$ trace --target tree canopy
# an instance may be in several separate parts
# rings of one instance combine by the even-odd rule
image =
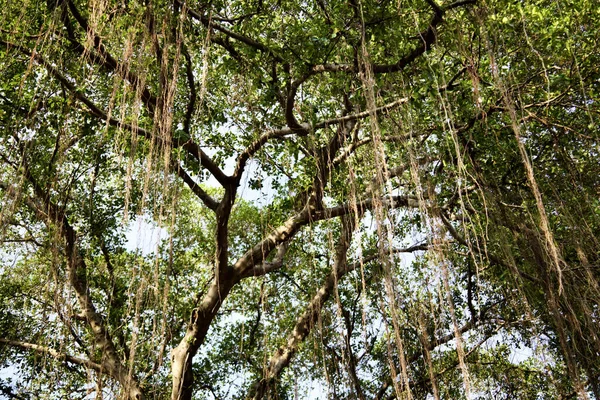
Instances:
[[[600,398],[600,132],[600,10],[594,0],[312,0],[166,0],[1,0],[0,19],[0,392],[5,398],[92,399],[331,399]]]

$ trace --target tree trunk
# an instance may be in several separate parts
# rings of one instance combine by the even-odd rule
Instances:
[[[190,322],[185,335],[177,347],[172,350],[171,357],[172,383],[172,391],[171,400],[191,400],[194,386],[194,379],[192,371],[192,364],[193,358],[204,341],[209,328],[224,300],[227,296],[236,282],[234,278],[225,279],[222,277],[218,281],[214,280],[207,293],[204,297],[200,306],[193,310]]]

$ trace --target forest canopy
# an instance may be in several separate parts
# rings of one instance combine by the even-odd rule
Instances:
[[[455,399],[600,398],[600,50],[600,9],[594,0],[325,0],[303,1],[277,0],[0,0],[0,397],[15,399]]]

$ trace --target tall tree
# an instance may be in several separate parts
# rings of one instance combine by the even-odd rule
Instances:
[[[259,398],[600,398],[599,278],[600,246],[600,165],[599,161],[600,13],[593,0],[513,2],[504,0],[212,1],[25,0],[19,3],[3,0],[0,12],[0,241],[0,391],[8,398],[122,398],[126,399]]]

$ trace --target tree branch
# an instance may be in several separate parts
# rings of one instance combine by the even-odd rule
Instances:
[[[289,365],[299,346],[308,335],[315,324],[323,306],[330,296],[341,278],[348,273],[380,258],[380,253],[378,252],[351,264],[347,264],[346,257],[351,239],[351,232],[354,228],[354,218],[345,218],[340,239],[336,249],[336,255],[334,265],[331,272],[327,277],[324,284],[318,289],[303,313],[298,319],[285,345],[279,348],[273,355],[267,364],[267,370],[264,377],[251,385],[249,397],[256,400],[264,397],[271,383],[279,377],[285,367]],[[427,246],[421,244],[402,249],[394,249],[389,253],[407,253],[416,251],[427,250]]]
[[[350,312],[344,309],[343,304],[339,301],[338,307],[340,308],[343,318],[346,330],[344,337],[344,349],[346,362],[349,376],[355,391],[356,397],[360,400],[365,400],[365,398],[361,383],[357,373],[357,359],[352,348],[352,334],[354,330],[354,319],[350,319]]]
[[[255,266],[243,275],[242,278],[251,277],[255,277],[265,275],[270,273],[279,269],[283,266],[284,257],[289,247],[289,240],[279,245],[278,250],[273,260],[269,262],[265,261],[259,265]]]
[[[67,0],[68,7],[77,22],[86,33],[92,35],[94,43],[95,49],[98,52],[99,56],[90,55],[88,51],[81,45],[71,33],[69,40],[74,43],[82,56],[88,57],[97,64],[101,65],[110,71],[116,73],[131,83],[132,86],[137,87],[141,86],[141,81],[137,75],[114,58],[107,50],[104,44],[102,44],[101,39],[90,27],[86,19],[81,14],[72,0]],[[155,110],[157,100],[147,87],[143,87],[141,95],[144,103],[148,108],[151,113]],[[64,18],[69,18],[65,14]]]
[[[190,95],[189,102],[188,100],[184,122],[184,130],[187,135],[191,137],[190,132],[191,121],[193,114],[195,110],[197,98],[197,94],[193,72],[193,66],[190,54],[186,46],[182,46],[182,50],[186,61],[186,74]]]
[[[498,257],[488,252],[482,250],[477,246],[471,246],[468,242],[454,227],[448,219],[443,212],[439,214],[443,223],[446,227],[451,236],[460,244],[477,253],[484,256],[492,263],[503,267],[509,270],[513,269],[501,259]],[[520,270],[516,269],[519,275],[528,280],[535,283],[541,283],[541,281],[537,278]]]
[[[131,400],[142,400],[144,396],[137,379],[129,374],[128,369],[121,364],[114,344],[101,316],[97,311],[92,301],[86,276],[87,266],[77,242],[77,233],[70,224],[64,210],[51,201],[50,195],[36,180],[29,169],[26,155],[23,145],[19,140],[18,144],[22,156],[21,169],[25,178],[33,188],[33,197],[25,197],[25,202],[37,215],[39,220],[50,228],[54,225],[65,242],[65,255],[67,259],[66,274],[69,283],[74,290],[78,302],[81,309],[81,316],[87,323],[92,335],[94,344],[102,353],[102,370],[120,383]]]
[[[427,29],[417,34],[421,39],[421,44],[394,63],[390,64],[372,64],[373,73],[380,74],[398,72],[402,70],[431,48],[436,43],[437,39],[436,29],[443,21],[444,14],[448,11],[466,5],[476,4],[477,0],[470,0],[458,1],[442,8],[437,5],[433,0],[427,0],[428,4],[434,8],[434,14]],[[345,64],[327,63],[312,66],[312,70],[316,73],[329,72],[348,72],[357,73],[357,66],[350,64]]]
[[[267,364],[267,368],[262,379],[258,380],[251,386],[248,398],[252,398],[256,400],[263,398],[267,393],[273,381],[277,379],[285,367],[289,365],[292,357],[296,354],[298,347],[304,340],[308,336],[318,317],[324,304],[332,293],[338,282],[346,273],[355,268],[357,263],[348,266],[346,259],[355,226],[354,218],[345,218],[342,223],[342,228],[336,248],[336,252],[334,264],[331,272],[327,277],[324,284],[318,289],[306,308],[302,315],[298,318],[295,326],[288,338],[286,345],[279,348],[271,358]]]
[[[211,28],[223,33],[228,37],[245,44],[248,46],[261,51],[271,56],[275,60],[279,62],[285,61],[271,49],[267,46],[261,43],[256,40],[232,31],[216,23],[200,13],[188,7],[186,3],[180,0],[174,0],[175,3],[182,7],[186,7],[187,11],[193,18],[202,23],[205,27],[209,29]]]
[[[102,365],[89,360],[69,355],[65,353],[61,353],[54,349],[49,347],[27,342],[5,339],[7,338],[0,338],[0,343],[27,350],[32,350],[36,352],[49,355],[59,360],[64,361],[83,366],[90,369],[100,372],[102,372]]]
[[[241,153],[238,157],[235,170],[233,177],[239,181],[246,165],[247,161],[257,153],[270,140],[275,139],[279,139],[298,132],[289,127],[270,130],[257,139]],[[359,113],[333,118],[319,122],[313,125],[304,123],[302,128],[312,131],[335,125],[366,118],[370,116],[370,111],[364,111]],[[373,110],[376,114],[387,111],[407,102],[409,98],[402,98]]]
[[[177,141],[174,142],[176,148],[180,146],[199,161],[203,167],[207,169],[224,188],[230,185],[234,182],[233,178],[226,175],[221,169],[214,161],[214,160],[203,151],[198,144],[194,142],[191,139],[185,142]]]
[[[139,134],[150,140],[156,140],[160,146],[167,146],[164,138],[154,135],[149,131],[139,127],[134,127],[131,125],[109,117],[105,112],[88,98],[65,76],[43,57],[37,53],[33,53],[28,49],[22,46],[8,42],[0,39],[0,44],[12,48],[16,49],[25,55],[34,59],[41,65],[54,77],[78,100],[87,106],[91,114],[100,120],[106,122],[110,125]],[[221,185],[228,186],[232,183],[232,178],[227,176],[213,160],[194,142],[191,139],[186,141],[173,138],[173,141],[169,144],[173,148],[183,148],[214,176]]]
[[[210,209],[214,211],[217,209],[219,203],[216,201],[197,184],[181,166],[179,162],[173,159],[172,164],[172,168],[177,174],[187,185],[198,198]]]
[[[270,234],[240,257],[233,267],[239,276],[246,276],[246,274],[253,274],[248,271],[261,263],[268,257],[272,250],[287,240],[297,232],[304,226],[310,223],[342,216],[353,213],[355,209],[361,212],[371,209],[376,201],[380,201],[383,207],[395,208],[402,207],[419,207],[416,199],[403,196],[387,196],[387,197],[376,199],[371,198],[362,200],[353,205],[349,203],[317,211],[306,209],[295,215],[290,218],[277,228],[273,230]]]

